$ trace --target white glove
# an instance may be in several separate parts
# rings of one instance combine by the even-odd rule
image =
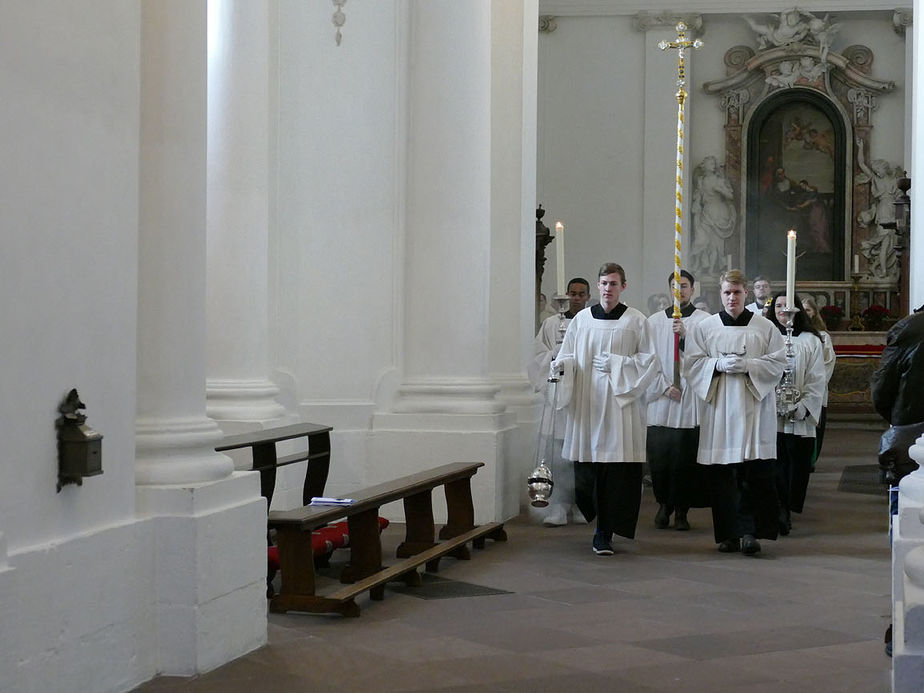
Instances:
[[[736,357],[735,363],[729,368],[727,372],[732,373],[748,373],[748,359],[743,357]]]
[[[609,373],[611,369],[610,362],[610,352],[605,352],[593,357],[593,365],[596,370],[602,373]]]
[[[549,378],[557,378],[563,373],[563,368],[561,364],[557,361],[553,360],[550,364],[549,374]]]
[[[741,372],[739,362],[742,360],[741,357],[732,355],[733,356],[724,356],[717,359],[715,367],[716,371],[733,373],[737,372]]]
[[[795,421],[802,421],[807,417],[808,413],[807,407],[803,403],[799,403],[794,410],[791,418]]]

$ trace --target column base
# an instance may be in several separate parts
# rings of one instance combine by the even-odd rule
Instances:
[[[284,406],[275,400],[281,391],[274,383],[265,379],[240,380],[226,379],[206,379],[206,414],[212,419],[223,422],[240,422],[263,423],[283,419],[288,413]]]
[[[239,472],[219,481],[185,486],[137,486],[136,491],[138,514],[151,517],[154,542],[154,612],[157,648],[157,672],[166,675],[189,676],[211,670],[266,643],[266,503],[260,495],[258,474],[251,472]]]
[[[136,421],[136,485],[149,485],[193,484],[214,481],[227,477],[233,470],[231,459],[214,451],[214,447],[223,439],[223,433],[214,420],[204,417],[167,418],[139,417]]]

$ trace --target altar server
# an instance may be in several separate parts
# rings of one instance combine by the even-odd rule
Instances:
[[[788,535],[791,528],[791,512],[801,513],[804,507],[815,447],[816,427],[820,420],[826,385],[826,377],[822,337],[811,325],[806,313],[801,311],[793,315],[793,385],[800,395],[795,407],[778,404],[776,483],[780,503],[779,530],[781,535]],[[777,294],[771,301],[769,318],[782,334],[786,335],[786,294]],[[797,293],[793,299],[796,306],[803,305]]]
[[[785,364],[784,341],[777,328],[766,318],[745,309],[747,279],[740,270],[730,270],[721,276],[721,297],[724,309],[697,324],[686,338],[685,362],[687,382],[702,403],[697,463],[706,466],[715,537],[720,552],[742,551],[752,556],[762,550],[758,538],[775,539],[778,535],[778,500],[773,478],[777,426],[775,388],[780,381]]]
[[[578,313],[568,327],[558,356],[551,367],[562,375],[559,405],[568,408],[562,456],[576,461],[576,501],[584,516],[591,520],[596,515],[598,525],[591,545],[596,555],[612,555],[612,534],[634,539],[640,509],[642,480],[642,462],[645,456],[646,424],[644,394],[658,372],[658,363],[651,344],[646,318],[641,312],[620,302],[620,295],[626,287],[625,270],[617,263],[605,263],[598,273],[599,304]]]
[[[562,458],[561,454],[566,418],[563,411],[558,411],[554,428],[555,439],[554,456],[550,463],[554,485],[549,505],[544,509],[543,524],[547,526],[567,525],[569,512],[573,522],[580,523],[586,521],[574,505],[574,469],[572,461]],[[534,340],[534,356],[527,366],[528,376],[536,391],[548,395],[548,379],[550,363],[558,354],[563,336],[560,332],[561,320],[557,313],[543,321]],[[577,313],[584,309],[590,297],[590,283],[584,278],[574,278],[568,283],[567,294],[569,301],[568,311],[564,313],[565,328]]]
[[[836,361],[836,354],[831,336],[827,331],[827,326],[821,316],[816,303],[811,297],[805,297],[801,303],[806,316],[812,326],[821,336],[823,343],[823,356],[826,373],[826,383],[820,418],[816,430],[815,449],[812,464],[812,471],[821,452],[826,425],[829,390],[828,386],[833,375]]]
[[[685,379],[681,377],[679,389],[674,386],[673,377],[675,358],[675,334],[679,336],[679,352],[681,371],[687,331],[710,315],[690,304],[695,282],[693,275],[686,270],[681,270],[679,284],[681,318],[673,319],[673,306],[653,314],[647,320],[660,366],[660,374],[649,389],[647,413],[647,457],[651,474],[653,491],[659,506],[655,519],[655,526],[660,529],[670,527],[670,514],[674,514],[674,528],[681,531],[690,529],[687,513],[690,507],[700,507],[706,504],[696,460],[699,436],[699,427],[696,397],[688,387]],[[668,276],[668,285],[673,289],[674,273]]]

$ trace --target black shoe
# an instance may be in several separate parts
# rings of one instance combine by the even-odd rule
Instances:
[[[755,555],[761,551],[761,547],[758,541],[751,535],[745,535],[742,541],[742,545],[741,549],[743,554],[748,555]]]
[[[655,527],[659,529],[665,529],[669,527],[671,511],[668,506],[664,504],[660,504],[655,519]]]
[[[691,527],[687,518],[686,512],[678,510],[675,515],[674,528],[679,531],[689,531]]]
[[[596,555],[605,556],[613,555],[614,551],[611,542],[611,535],[607,535],[598,530],[594,535],[592,545],[593,551]]]
[[[738,552],[741,548],[741,544],[739,538],[722,541],[718,546],[718,551],[725,553]]]
[[[885,652],[888,657],[892,657],[893,650],[892,637],[892,624],[890,624],[885,634],[884,639],[885,647]]]

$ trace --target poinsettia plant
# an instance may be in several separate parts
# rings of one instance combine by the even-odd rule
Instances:
[[[868,330],[877,330],[882,326],[885,320],[891,317],[889,310],[883,306],[878,304],[873,304],[862,312],[861,317],[864,324]]]
[[[844,314],[843,309],[838,306],[833,304],[829,304],[820,308],[821,317],[827,322],[832,321],[837,321],[843,318]]]

